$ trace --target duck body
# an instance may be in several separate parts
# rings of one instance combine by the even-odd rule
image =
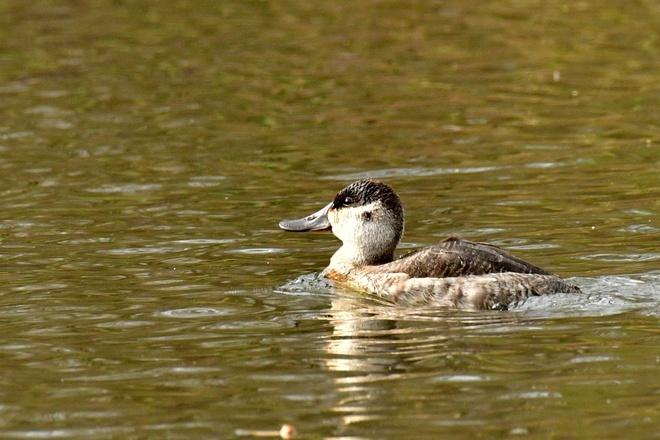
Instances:
[[[318,212],[299,220],[285,220],[279,223],[283,230],[298,232],[330,229],[344,243],[332,257],[329,266],[322,272],[323,276],[339,284],[380,296],[398,304],[421,305],[426,304],[471,309],[506,309],[510,304],[523,301],[528,297],[561,292],[579,293],[581,289],[557,276],[512,255],[494,245],[473,242],[453,236],[437,244],[413,251],[395,260],[393,255],[404,230],[403,208],[399,198],[391,187],[381,182],[367,179],[355,182],[337,193],[333,201]]]

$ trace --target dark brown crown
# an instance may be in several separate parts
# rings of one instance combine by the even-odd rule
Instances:
[[[400,200],[398,196],[390,186],[382,182],[369,179],[365,179],[354,182],[338,192],[333,201],[333,208],[338,209],[351,206],[362,206],[379,200],[385,206],[394,214],[395,218],[403,220],[403,208]]]

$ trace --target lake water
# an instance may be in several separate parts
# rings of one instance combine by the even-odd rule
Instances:
[[[0,438],[169,439],[255,438],[286,423],[294,424],[300,438],[353,439],[484,438],[660,438],[660,98],[659,2],[378,1],[358,2],[241,1],[7,0],[0,9]],[[581,286],[585,294],[535,298],[505,313],[398,308],[357,293],[331,289],[314,279],[340,243],[330,234],[286,234],[276,226],[281,219],[302,216],[323,207],[344,185],[367,176],[390,183],[402,197],[408,219],[401,252],[455,235],[496,244]]]

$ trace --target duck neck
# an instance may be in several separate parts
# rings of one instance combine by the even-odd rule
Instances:
[[[359,267],[367,266],[380,265],[393,261],[394,255],[394,248],[390,249],[385,249],[380,252],[372,252],[366,253],[361,247],[344,244],[335,252],[331,259],[329,267],[325,270],[334,270],[343,273],[347,273],[352,269]]]

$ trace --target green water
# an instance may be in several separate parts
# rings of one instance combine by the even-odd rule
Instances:
[[[7,1],[0,6],[0,438],[240,438],[292,422],[302,438],[365,439],[397,438],[657,438],[660,434],[660,335],[658,323],[660,302],[660,87],[660,4],[656,2],[425,2],[129,1]],[[331,234],[287,234],[276,228],[279,220],[308,214],[327,204],[338,189],[363,176],[388,181],[403,198],[407,219],[403,250],[436,242],[450,235],[491,242],[581,285],[585,295],[536,298],[507,313],[399,309],[353,293],[331,290],[311,278],[324,267],[339,243]]]

